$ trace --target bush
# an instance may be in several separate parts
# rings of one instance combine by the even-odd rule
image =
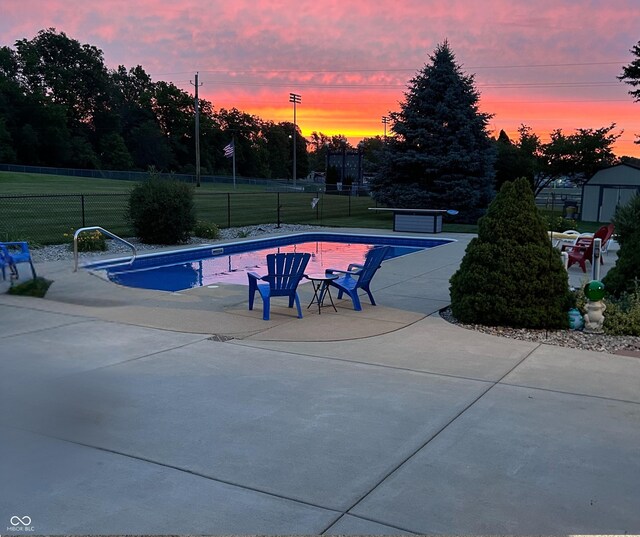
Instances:
[[[616,239],[620,246],[615,266],[611,268],[603,279],[606,291],[614,296],[619,297],[626,293],[631,293],[635,291],[636,281],[640,281],[640,195],[636,194],[627,205],[617,207],[612,221],[615,225]]]
[[[605,301],[607,308],[605,312],[604,330],[606,334],[617,335],[625,335],[640,336],[640,286],[637,285],[632,293],[625,293],[618,299],[611,297]]]
[[[193,197],[193,189],[190,185],[172,180],[160,179],[153,175],[150,179],[135,186],[130,193],[128,208],[128,214],[137,237],[144,243],[159,244],[176,244],[188,241],[196,221]]]
[[[198,221],[194,228],[193,233],[196,237],[210,239],[220,239],[220,230],[216,224],[204,221]]]
[[[547,217],[548,227],[550,231],[558,232],[562,232],[573,229],[575,228],[576,224],[575,220],[566,219],[562,217]]]
[[[450,280],[451,306],[453,315],[463,323],[534,328],[564,328],[568,326],[567,312],[572,302],[572,296],[568,288],[568,275],[563,266],[559,252],[552,247],[547,232],[547,226],[537,209],[529,182],[524,177],[512,182],[506,182],[488,209],[487,214],[479,220],[479,235],[469,243],[460,267]]]

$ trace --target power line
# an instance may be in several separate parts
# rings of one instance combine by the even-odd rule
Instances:
[[[365,88],[370,89],[388,90],[407,89],[407,84],[376,84],[366,83],[356,84],[352,83],[348,84],[322,83],[296,83],[288,82],[284,83],[274,82],[261,82],[231,81],[215,80],[211,82],[219,86],[240,86],[263,87],[300,87],[340,89],[361,89]],[[610,86],[620,86],[620,82],[606,82],[552,82],[530,83],[513,83],[477,84],[478,88],[503,88],[568,87],[587,87]]]
[[[512,101],[490,101],[481,99],[483,104],[539,104],[574,103],[623,102],[633,104],[633,101],[629,99],[593,99],[571,100],[556,100],[532,101],[526,100]],[[382,106],[397,105],[397,100],[393,99],[386,101],[377,100],[373,101],[362,100],[354,101],[335,101],[317,100],[309,99],[310,102],[316,105],[351,105],[374,104]],[[282,105],[281,100],[238,100],[233,97],[233,102],[237,105],[260,105],[271,104]],[[225,99],[223,100],[228,100],[232,97]]]
[[[253,69],[249,68],[245,69],[212,69],[208,70],[204,69],[198,71],[202,73],[215,73],[222,74],[239,73],[258,74],[279,73],[283,74],[290,73],[346,73],[369,72],[373,73],[386,72],[415,72],[420,68],[368,68],[338,69]],[[536,64],[491,65],[479,66],[465,66],[466,69],[501,69],[524,68],[574,67],[608,65],[619,65],[628,63],[628,59],[616,61],[592,62],[560,63]],[[164,76],[184,74],[190,73],[192,71],[184,71],[180,72],[156,73],[150,73],[150,76]]]

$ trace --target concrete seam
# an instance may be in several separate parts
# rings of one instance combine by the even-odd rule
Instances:
[[[608,401],[617,402],[636,405],[640,405],[640,401],[635,401],[629,400],[583,393],[574,392],[555,389],[519,384],[504,382],[499,382],[503,386],[508,386],[517,388],[521,388],[560,394],[597,399]]]
[[[87,448],[139,461],[199,477],[207,480],[235,487],[248,491],[267,495],[268,496],[335,513],[341,513],[340,510],[315,504],[304,500],[293,498],[283,495],[253,487],[246,486],[232,481],[221,479],[186,468],[165,463],[148,458],[123,452],[116,450],[90,444],[52,435],[46,434],[36,431],[12,426],[5,423],[6,424],[0,424],[7,428],[35,434],[42,437],[63,442],[70,444]]]
[[[350,514],[351,511],[383,483],[416,455],[444,431],[461,416],[466,412],[514,370],[522,364],[530,355],[541,346],[538,344],[502,376],[496,381],[491,382],[491,385],[468,404],[432,435],[422,444],[389,471],[372,487],[367,491],[350,507],[344,512]]]
[[[399,530],[405,533],[413,535],[418,535],[417,533],[397,525],[391,524],[371,518],[366,517],[359,515],[352,514],[345,512],[340,515],[337,519],[319,534],[324,535],[331,527],[339,522],[343,518],[348,514],[349,516],[370,522],[387,526],[388,527]]]
[[[10,334],[3,336],[3,338],[11,338],[23,336],[28,335],[36,334],[65,327],[72,326],[85,323],[93,322],[98,319],[86,319],[86,318],[82,320],[73,321],[66,323],[58,325],[36,329],[20,333]]]
[[[135,357],[115,363],[101,366],[91,369],[75,372],[64,378],[68,378],[106,369],[130,363],[138,360],[155,356],[167,352],[183,348],[207,340],[209,336],[203,336],[202,338],[195,341],[188,342],[180,345],[159,350],[143,355]]]
[[[375,367],[413,373],[465,380],[495,384],[497,381],[464,376],[420,370],[409,368],[373,363],[350,359],[333,357],[282,350],[278,350],[255,346],[248,344],[241,340],[235,340],[228,342],[234,345],[276,353],[280,355],[284,354],[306,358],[334,361],[342,363]]]

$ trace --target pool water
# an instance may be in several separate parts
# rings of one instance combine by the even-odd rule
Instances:
[[[110,280],[125,286],[170,291],[176,291],[190,288],[215,284],[248,284],[247,272],[256,272],[261,275],[267,274],[266,255],[272,253],[307,252],[312,254],[305,273],[323,273],[326,268],[346,269],[350,263],[362,263],[372,245],[328,242],[306,242],[301,244],[268,248],[241,253],[217,256],[189,262],[136,270],[119,270],[106,271]],[[386,259],[397,257],[418,251],[423,248],[392,246]]]
[[[362,263],[368,251],[377,245],[389,245],[389,251],[385,259],[393,258],[452,242],[452,239],[441,239],[386,236],[345,235],[334,233],[304,233],[295,235],[225,244],[219,244],[175,251],[141,255],[131,264],[125,259],[95,262],[84,267],[93,270],[103,270],[111,281],[124,286],[169,291],[178,291],[197,287],[224,284],[235,284],[248,285],[247,272],[255,272],[263,276],[267,273],[266,256],[271,253],[306,252],[312,254],[305,273],[323,273],[327,268],[346,269],[350,263]]]

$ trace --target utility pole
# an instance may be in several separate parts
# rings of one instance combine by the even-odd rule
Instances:
[[[384,141],[386,144],[387,140],[387,125],[389,122],[389,117],[385,116],[382,116],[382,122],[384,125]]]
[[[198,88],[202,85],[198,81],[199,73],[195,72],[195,82],[189,82],[195,86],[195,138],[196,166],[196,188],[201,186],[200,157],[200,116],[198,92]]]
[[[293,103],[293,117],[294,121],[293,144],[293,186],[296,187],[297,175],[297,158],[296,135],[297,128],[296,125],[296,104],[302,103],[300,94],[290,93],[290,97],[289,102]]]

